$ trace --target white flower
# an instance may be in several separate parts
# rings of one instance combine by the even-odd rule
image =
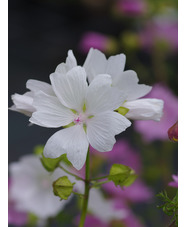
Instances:
[[[139,80],[136,73],[132,70],[124,71],[125,64],[126,58],[124,54],[121,54],[109,57],[107,60],[104,54],[98,50],[91,48],[83,66],[87,73],[89,82],[91,82],[97,74],[101,74],[106,73],[112,76],[112,86],[122,90],[126,97],[126,99],[122,106],[128,108],[129,112],[126,115],[127,118],[134,120],[154,120],[159,121],[162,115],[163,109],[163,101],[158,99],[143,99],[137,100],[144,96],[151,91],[152,87],[142,84],[138,84]]]
[[[35,107],[32,105],[34,96],[38,91],[42,91],[46,94],[50,95],[55,96],[55,94],[52,89],[52,86],[49,84],[48,83],[36,80],[31,79],[29,80],[28,80],[26,84],[26,88],[30,90],[30,91],[22,95],[18,94],[15,94],[11,97],[14,104],[14,105],[9,108],[11,110],[22,113],[30,117],[32,114],[32,113],[36,111]],[[75,66],[77,66],[77,63],[72,51],[70,49],[68,52],[68,55],[66,59],[66,63],[62,63],[57,66],[56,71],[56,72],[61,73],[65,73]]]
[[[116,209],[115,206],[115,201],[111,199],[104,199],[100,191],[97,189],[91,188],[89,196],[88,209],[91,213],[102,221],[106,223],[109,223],[112,219],[119,220],[126,218],[128,215],[128,211],[123,208],[119,209]]]
[[[72,123],[73,126],[63,129],[55,133],[47,142],[44,149],[44,156],[51,158],[56,158],[67,152],[67,157],[76,169],[81,169],[85,162],[89,144],[97,150],[103,152],[112,150],[113,146],[116,141],[114,136],[120,133],[132,124],[130,122],[127,118],[113,111],[123,104],[125,98],[123,94],[115,88],[111,87],[112,80],[110,76],[105,74],[97,75],[88,87],[86,79],[86,74],[84,68],[77,66],[66,73],[64,72],[56,72],[50,75],[51,84],[56,96],[52,96],[40,91],[35,95],[33,105],[37,111],[33,113],[30,122],[41,126],[55,128],[65,126]]]
[[[15,202],[16,209],[20,211],[29,212],[34,214],[40,218],[45,219],[49,217],[56,216],[61,209],[69,202],[71,197],[67,200],[60,201],[59,197],[55,196],[53,193],[52,183],[60,177],[65,175],[67,175],[70,180],[74,183],[74,178],[66,173],[60,169],[56,169],[52,174],[46,171],[43,167],[38,156],[32,155],[26,155],[21,158],[19,162],[10,163],[9,167],[11,182],[11,186],[9,194],[10,198]]]

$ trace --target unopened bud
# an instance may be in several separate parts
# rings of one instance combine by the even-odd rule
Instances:
[[[178,122],[176,122],[173,126],[169,128],[168,132],[168,136],[171,141],[176,142],[178,141]]]

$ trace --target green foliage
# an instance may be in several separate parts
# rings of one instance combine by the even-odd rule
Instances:
[[[175,197],[172,199],[169,198],[166,191],[162,192],[156,195],[161,198],[161,199],[164,203],[162,205],[158,206],[158,208],[162,208],[164,213],[168,215],[168,216],[172,216],[172,222],[175,222],[175,225],[178,226],[178,193],[176,193]]]
[[[53,183],[53,189],[54,195],[58,196],[62,199],[67,200],[68,198],[71,194],[73,190],[73,185],[76,183],[71,183],[67,176],[64,176],[59,178],[54,182]]]
[[[29,227],[33,227],[37,225],[38,219],[38,218],[35,214],[29,213],[28,214],[28,225]]]
[[[34,147],[34,154],[40,156],[38,155],[42,155],[44,147],[44,145],[38,145]]]
[[[55,159],[47,158],[42,154],[42,157],[40,159],[43,166],[46,170],[50,172],[55,170],[55,168],[57,168],[60,161],[61,161],[61,157]]]
[[[43,166],[47,171],[51,172],[55,170],[58,166],[58,165],[61,161],[67,165],[71,165],[71,164],[67,158],[66,154],[64,154],[59,157],[54,159],[48,158],[46,158],[43,154],[44,147],[43,145],[39,145],[34,148],[34,153],[39,156],[41,156],[41,158],[40,159]]]
[[[113,181],[116,186],[120,185],[118,186],[122,187],[125,186],[129,186],[134,182],[137,177],[137,176],[131,168],[127,166],[120,164],[113,164],[110,170],[109,177],[108,175],[108,180],[109,180]]]

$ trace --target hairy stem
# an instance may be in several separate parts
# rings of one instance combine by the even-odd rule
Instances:
[[[85,180],[77,175],[70,172],[63,167],[64,166],[59,165],[59,168],[63,169],[62,170],[70,175],[74,176],[76,179],[80,180],[85,181]]]
[[[110,182],[112,180],[107,180],[105,181],[97,182],[91,185],[91,187],[97,187],[103,184]]]
[[[89,185],[90,184],[89,177],[89,149],[87,153],[86,165],[85,180],[85,188],[84,195],[83,204],[82,211],[80,219],[79,227],[83,227],[84,225],[87,212],[88,205],[89,193],[90,188]]]
[[[91,181],[96,181],[102,179],[108,178],[109,175],[105,175],[107,176],[95,177],[97,178],[92,178]]]

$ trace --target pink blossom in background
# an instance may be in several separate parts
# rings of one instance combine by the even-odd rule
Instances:
[[[141,164],[140,155],[136,152],[134,148],[132,148],[130,144],[127,141],[123,140],[118,140],[115,144],[111,152],[104,152],[100,154],[107,159],[110,163],[110,164],[114,164],[114,163],[126,165],[133,169],[137,172],[139,173],[141,169]]]
[[[151,49],[157,41],[163,41],[170,45],[169,46],[169,47],[174,50],[177,51],[178,45],[178,22],[175,20],[171,20],[163,18],[158,18],[158,19],[151,22],[147,24],[147,26],[142,30],[141,31],[139,35],[140,42],[142,46],[143,47],[147,49]]]
[[[124,187],[123,189],[118,186],[117,188],[112,181],[103,185],[103,187],[107,193],[108,193],[114,197],[116,198],[120,198],[122,201],[139,202],[147,202],[152,198],[153,194],[152,190],[144,184],[141,180],[137,179],[133,184],[128,187]]]
[[[108,224],[105,223],[98,219],[98,218],[91,215],[87,215],[86,218],[84,226],[87,227],[108,227]]]
[[[84,53],[88,53],[90,49],[90,48],[94,48],[106,53],[112,53],[116,52],[116,51],[118,47],[117,41],[112,37],[96,32],[90,32],[92,31],[84,33],[80,41],[79,46],[79,50]]]
[[[100,50],[104,52],[105,51],[107,47],[107,43],[109,39],[107,36],[99,33],[93,32],[88,32],[84,34],[79,45],[81,51],[85,53],[88,53],[89,49],[92,47]]]
[[[8,223],[11,224],[15,225],[16,226],[22,226],[26,224],[28,220],[28,216],[27,213],[18,211],[15,208],[15,202],[9,198],[8,203]],[[9,178],[8,183],[8,188],[12,187],[11,186],[11,181]]]
[[[173,93],[167,86],[161,84],[157,84],[155,85],[154,85],[151,92],[146,96],[144,97],[149,98],[159,98],[163,100],[164,102],[164,111],[163,116],[159,122],[153,121],[135,121],[134,123],[134,127],[136,131],[140,133],[145,141],[150,141],[148,142],[155,140],[168,140],[167,130],[177,121],[178,117],[178,102],[177,98]]]
[[[119,1],[118,1],[116,6],[118,11],[122,12],[122,13],[127,15],[128,16],[138,16],[146,12],[147,8],[146,2],[143,0],[121,0]]]
[[[178,188],[178,176],[176,175],[172,175],[172,177],[173,181],[168,184],[169,186],[173,187]]]
[[[124,226],[129,227],[144,227],[144,225],[136,215],[135,217],[135,215],[129,207],[119,198],[117,199],[115,199],[115,208],[119,210],[120,209],[125,209],[127,212],[127,214],[125,218],[124,217],[122,221],[124,225]]]

